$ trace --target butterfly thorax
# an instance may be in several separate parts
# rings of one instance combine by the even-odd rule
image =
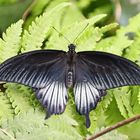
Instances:
[[[71,53],[75,53],[75,48],[77,47],[73,44],[71,44],[68,46],[69,50],[68,52]]]
[[[67,61],[66,76],[66,87],[68,88],[72,88],[74,86],[75,72],[75,60],[76,58],[75,45],[71,44],[68,46],[69,50],[67,53]]]

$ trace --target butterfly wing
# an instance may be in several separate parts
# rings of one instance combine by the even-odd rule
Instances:
[[[101,97],[105,95],[105,90],[112,88],[128,85],[136,85],[140,84],[140,67],[134,63],[126,59],[112,54],[101,52],[80,52],[78,53],[77,53],[76,70],[76,74],[74,90],[76,106],[79,113],[85,115],[86,117],[86,126],[89,127],[90,125],[89,112],[93,109],[95,109],[97,104],[101,99]]]
[[[76,107],[77,111],[81,114],[86,116],[86,127],[88,128],[90,125],[89,112],[94,109],[95,109],[97,104],[101,99],[101,97],[105,95],[105,91],[96,89],[89,81],[82,81],[78,80],[80,77],[77,76],[77,81],[76,82],[74,88],[74,92]]]
[[[47,116],[48,117],[53,114],[60,114],[64,112],[66,105],[67,99],[68,99],[66,86],[65,85],[63,77],[62,79],[59,79],[59,81],[53,80],[45,87],[40,89],[35,89],[37,99],[39,100],[44,108],[47,108],[48,113]]]
[[[63,112],[64,111],[67,99],[67,92],[65,84],[65,58],[66,54],[64,51],[46,50],[37,50],[39,51],[34,51],[25,53],[14,57],[7,60],[0,65],[0,81],[13,82],[23,84],[31,87],[35,90],[36,94],[37,97],[42,104],[42,105],[48,109],[49,114],[58,114]]]
[[[63,68],[65,61],[64,63],[65,52],[61,51],[42,50],[37,50],[39,51],[34,51],[25,53],[11,58],[7,60],[0,65],[0,81],[13,82],[23,84],[32,87],[38,88],[45,87],[45,86],[50,80],[55,78],[59,79],[59,75],[61,72]]]
[[[139,85],[140,83],[140,67],[133,62],[129,60],[122,57],[116,55],[103,52],[79,52],[78,54],[78,58],[81,59],[81,63],[85,66],[83,67],[87,67],[86,72],[87,70],[86,78],[93,83],[94,87],[97,89],[105,90],[108,89],[113,88],[130,85]]]

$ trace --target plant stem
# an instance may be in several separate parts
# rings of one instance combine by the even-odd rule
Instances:
[[[6,135],[12,139],[10,140],[16,140],[14,137],[5,130],[0,128],[0,132],[1,131]]]
[[[23,20],[25,21],[27,17],[31,11],[34,5],[36,4],[37,0],[33,0],[33,1],[29,6],[24,13],[22,17]]]
[[[96,134],[91,136],[88,138],[85,139],[88,140],[93,140],[111,131],[118,128],[123,126],[127,124],[140,119],[140,115],[137,115],[131,118],[129,118],[119,122],[116,124],[108,128],[107,128],[100,132]]]

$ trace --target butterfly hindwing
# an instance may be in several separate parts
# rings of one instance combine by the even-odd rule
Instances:
[[[96,108],[97,103],[100,101],[102,96],[104,96],[103,92],[100,90],[98,90],[95,88],[93,86],[90,82],[83,82],[85,81],[81,82],[79,81],[78,83],[78,80],[75,84],[74,88],[74,92],[75,100],[77,111],[81,114],[86,116],[86,127],[88,128],[90,126],[90,122],[89,115],[90,111]]]
[[[94,109],[96,108],[96,106],[101,99],[101,97],[106,95],[106,90],[112,88],[128,85],[135,85],[140,84],[140,70],[139,66],[138,66],[132,62],[126,59],[112,54],[101,52],[79,52],[77,54],[75,68],[75,74],[76,72],[75,79],[74,92],[77,111],[81,114],[86,116],[86,126],[89,127],[90,125],[89,112]]]
[[[44,87],[53,79],[57,80],[61,76],[66,72],[64,72],[65,62],[65,53],[64,51],[46,50],[37,50],[39,51],[34,51],[22,54],[9,59],[0,65],[0,81],[13,82],[23,84],[31,87],[38,88],[42,88]]]
[[[80,113],[81,114],[88,114],[92,109],[96,108],[97,102],[100,101],[101,97],[102,97],[101,95],[101,91],[94,88],[92,84],[88,82],[76,82],[74,89],[75,100],[76,106],[77,104],[77,109]]]
[[[67,90],[64,82],[58,81],[52,81],[45,87],[40,89],[36,89],[35,92],[37,98],[41,103],[44,108],[48,108],[47,109],[49,115],[56,114],[60,114],[64,112],[66,104],[68,98],[67,94]]]
[[[105,96],[105,91],[100,89],[96,89],[92,82],[90,81],[89,77],[91,76],[88,70],[89,70],[89,68],[82,64],[82,60],[77,58],[76,66],[75,70],[76,72],[74,90],[74,94],[76,106],[77,111],[81,114],[86,116],[86,126],[88,127],[90,126],[90,122],[89,115],[90,111],[96,108],[97,103],[100,101],[102,96]]]

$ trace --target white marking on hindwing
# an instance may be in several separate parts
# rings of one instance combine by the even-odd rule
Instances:
[[[90,112],[93,108],[95,108],[98,102],[101,97],[99,91],[95,88],[94,88],[90,82],[78,82],[80,83],[76,83],[74,87],[75,102],[78,110],[81,114],[85,114]]]

